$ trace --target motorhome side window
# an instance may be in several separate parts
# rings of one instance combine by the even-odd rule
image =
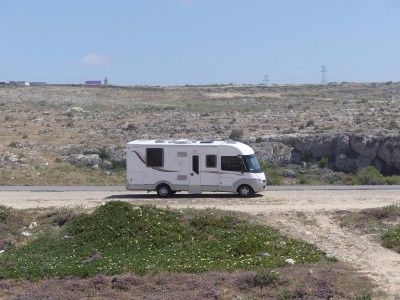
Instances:
[[[216,155],[206,155],[206,167],[209,168],[216,168],[217,166],[217,159]]]
[[[222,156],[221,159],[221,170],[230,171],[236,171],[241,172],[243,168],[242,165],[242,161],[240,157],[234,156]]]
[[[163,167],[163,149],[161,148],[146,148],[146,156],[147,166],[150,167]]]

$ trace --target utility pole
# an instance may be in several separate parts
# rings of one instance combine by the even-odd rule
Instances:
[[[328,83],[327,82],[325,75],[327,71],[326,66],[321,66],[321,71],[320,71],[322,75],[322,78],[321,83],[326,84],[324,83]]]
[[[269,79],[269,75],[265,75],[264,78],[263,83],[267,85],[268,85],[268,84],[270,80]]]

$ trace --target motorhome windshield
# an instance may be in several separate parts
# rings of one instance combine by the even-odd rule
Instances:
[[[255,155],[256,154],[251,154],[253,155],[243,155],[242,157],[247,171],[253,173],[261,173],[263,172],[259,164]]]

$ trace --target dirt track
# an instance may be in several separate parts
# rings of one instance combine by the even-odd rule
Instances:
[[[396,203],[400,204],[400,192],[396,190],[335,191],[307,190],[298,191],[268,191],[257,197],[249,199],[243,199],[230,194],[207,194],[199,196],[194,196],[183,193],[167,200],[159,199],[153,194],[143,194],[124,191],[119,192],[101,191],[37,192],[21,191],[0,191],[0,205],[10,206],[16,208],[29,208],[59,206],[73,207],[80,206],[88,208],[95,207],[106,201],[117,200],[122,200],[138,204],[153,204],[159,206],[177,208],[214,208],[245,212],[252,214],[260,221],[278,228],[283,232],[293,237],[300,238],[316,245],[321,249],[342,261],[347,262],[359,269],[363,273],[373,278],[379,289],[391,295],[388,299],[400,299],[400,254],[384,248],[374,241],[372,235],[365,235],[361,236],[340,227],[331,216],[335,210],[356,210],[367,208],[379,207]]]

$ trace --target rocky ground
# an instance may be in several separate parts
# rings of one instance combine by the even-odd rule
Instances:
[[[243,134],[240,138],[254,147],[262,160],[280,165],[297,164],[308,158],[319,160],[326,156],[336,171],[354,172],[368,165],[373,165],[390,174],[400,173],[399,151],[400,113],[400,83],[384,83],[356,84],[296,85],[279,86],[269,85],[154,87],[74,86],[0,87],[0,160],[1,184],[77,184],[81,182],[88,184],[122,184],[123,173],[109,173],[124,164],[124,149],[127,142],[138,138],[187,139],[227,139],[235,130]],[[80,165],[107,171],[99,174],[88,171],[86,176],[82,170],[67,167],[71,165]],[[394,149],[395,155],[387,154]]]

